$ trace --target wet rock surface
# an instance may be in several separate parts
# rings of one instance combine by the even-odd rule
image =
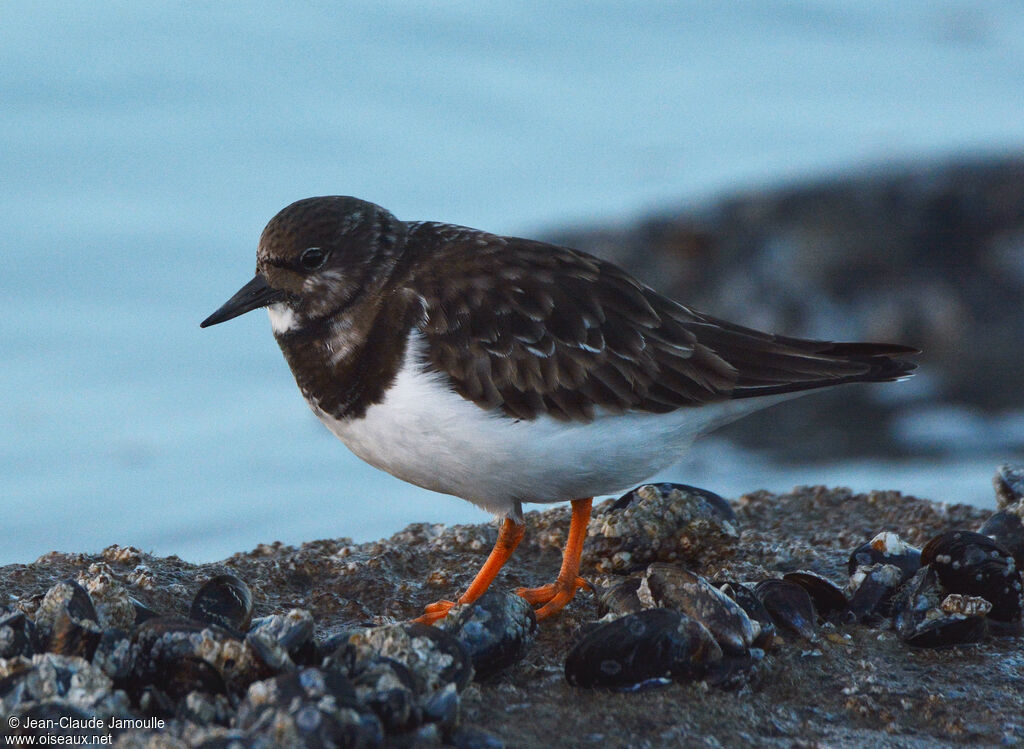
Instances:
[[[1018,599],[1004,597],[1015,562],[1002,543],[972,536],[992,513],[963,505],[943,506],[889,492],[855,495],[846,490],[807,486],[785,495],[756,492],[715,510],[715,503],[677,496],[691,519],[658,525],[647,510],[618,519],[635,501],[608,502],[596,509],[582,572],[596,591],[582,591],[561,615],[534,628],[529,612],[504,594],[518,587],[548,583],[558,569],[569,518],[568,507],[527,515],[527,536],[478,612],[462,609],[446,629],[409,624],[428,602],[453,595],[468,583],[494,543],[496,527],[414,525],[385,541],[355,545],[343,539],[261,547],[218,564],[196,565],[115,545],[96,555],[50,553],[31,564],[0,568],[0,593],[8,608],[0,614],[0,708],[5,716],[73,716],[85,732],[111,731],[118,746],[303,746],[619,746],[1024,745],[1024,642],[1005,619]],[[921,569],[907,577],[890,557],[850,556],[883,532],[894,533],[910,548],[927,549]],[[895,585],[858,617],[842,609],[854,599],[850,564],[866,583],[875,574]],[[957,554],[981,568],[980,588],[948,573]],[[641,528],[625,559],[605,531],[628,525]],[[165,721],[164,728],[109,728],[114,718]],[[776,617],[798,611],[803,634]],[[656,503],[676,490],[641,491]],[[704,536],[693,531],[693,522],[713,524]],[[876,545],[903,549],[892,538]],[[106,728],[87,724],[95,716]]]

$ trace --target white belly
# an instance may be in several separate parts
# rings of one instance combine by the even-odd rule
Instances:
[[[633,487],[677,461],[696,437],[716,427],[785,398],[781,396],[725,402],[697,408],[685,408],[666,414],[632,412],[622,415],[600,413],[589,423],[565,422],[546,416],[531,421],[510,419],[499,411],[486,411],[453,392],[440,374],[424,372],[418,354],[422,341],[413,334],[402,368],[383,402],[370,407],[363,418],[338,420],[313,407],[318,416],[356,455],[372,465],[406,481],[431,490],[461,497],[501,516],[519,516],[521,502],[556,502],[618,492]]]

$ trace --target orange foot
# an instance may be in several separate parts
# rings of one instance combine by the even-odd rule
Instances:
[[[439,620],[447,616],[451,608],[458,604],[453,601],[443,600],[427,605],[424,609],[425,613],[419,617],[412,620],[414,622],[428,625],[432,625]]]
[[[561,580],[535,588],[519,588],[515,592],[533,606],[541,606],[534,611],[538,620],[544,619],[562,610],[573,598],[577,590],[582,589],[592,590],[592,586],[581,577],[576,576],[571,583],[566,583]]]

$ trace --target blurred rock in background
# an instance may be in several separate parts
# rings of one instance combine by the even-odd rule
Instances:
[[[894,341],[923,349],[917,377],[895,385],[851,386],[801,399],[727,427],[729,436],[746,445],[772,449],[779,458],[799,460],[966,451],[1019,450],[1024,448],[1024,156],[956,160],[938,164],[891,166],[807,184],[743,192],[705,204],[655,213],[628,226],[581,228],[549,235],[549,240],[592,252],[625,266],[653,287],[701,311],[755,328],[791,335],[839,340]]]

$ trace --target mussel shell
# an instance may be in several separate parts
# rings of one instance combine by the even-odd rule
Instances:
[[[643,609],[643,605],[636,593],[643,578],[636,576],[616,576],[608,586],[601,590],[597,599],[598,611],[601,616],[608,614],[623,615],[637,612]]]
[[[934,568],[940,581],[947,592],[958,593],[983,597],[994,606],[989,615],[994,620],[1008,622],[1020,622],[1022,610],[1022,585],[1021,574],[1014,558],[1007,549],[987,535],[964,530],[954,530],[942,534],[930,540],[922,551],[922,561]]]
[[[1024,569],[1024,525],[1022,521],[1020,511],[1015,507],[1000,510],[991,515],[979,529],[979,533],[990,537],[1003,546],[1013,557],[1019,570]]]
[[[160,691],[174,699],[180,699],[192,691],[222,694],[230,690],[240,691],[248,681],[268,676],[273,672],[264,668],[265,673],[239,673],[246,664],[239,661],[246,656],[244,645],[231,633],[219,627],[190,620],[167,618],[156,618],[147,621],[135,629],[132,639],[136,654],[132,670],[128,680],[130,693],[140,695],[148,686]],[[235,654],[230,660],[224,660],[222,656],[227,653]],[[249,652],[248,657],[254,669],[257,665]]]
[[[771,647],[777,631],[775,625],[766,609],[754,592],[753,587],[734,581],[728,581],[719,586],[720,590],[738,603],[751,620],[755,621],[760,627],[760,633],[753,643],[755,647],[766,649]]]
[[[0,658],[13,658],[19,656],[31,657],[35,650],[34,643],[36,639],[35,625],[22,611],[7,611],[0,616]]]
[[[35,621],[38,650],[67,655],[74,655],[91,658],[102,632],[98,622],[97,612],[87,592],[74,579],[66,579],[52,586],[45,595],[36,612]]]
[[[913,647],[930,648],[937,648],[976,643],[985,638],[988,629],[986,618],[979,616],[967,616],[952,614],[923,620],[910,632],[902,638],[904,642]]]
[[[126,631],[114,628],[106,628],[103,632],[92,659],[93,664],[101,669],[114,683],[117,688],[125,688],[134,665],[135,649],[132,645],[130,635]]]
[[[797,584],[783,580],[769,579],[758,583],[754,591],[778,629],[794,633],[810,641],[817,640],[816,623],[818,616],[812,600],[806,590]]]
[[[982,612],[986,610],[983,599],[972,599],[963,598],[959,601],[951,601],[952,596],[946,596],[935,570],[926,565],[900,588],[893,600],[893,625],[901,640],[911,646],[925,648],[938,648],[977,642],[985,637],[988,630],[987,621]]]
[[[666,495],[673,491],[697,496],[704,500],[715,515],[721,519],[731,522],[736,522],[735,512],[727,500],[715,493],[708,490],[679,483],[664,482],[656,484],[646,484],[642,486],[653,486],[660,492]],[[637,490],[643,487],[637,487],[618,498],[610,507],[610,511],[618,511],[624,509],[637,500]]]
[[[202,585],[193,599],[189,615],[191,619],[208,624],[213,624],[235,632],[244,632],[248,627],[251,619],[253,604],[251,591],[246,583],[233,574],[222,574],[212,578]]]
[[[156,618],[161,615],[149,606],[133,597],[128,597],[134,610],[134,624],[137,626],[150,619]]]
[[[677,679],[700,678],[708,664],[722,658],[721,649],[703,626],[689,617],[672,610],[655,608],[642,611],[607,622],[601,622],[589,628],[570,650],[565,663],[565,675],[569,684],[582,687],[633,688],[647,683]]]
[[[1024,465],[1003,464],[999,467],[993,479],[993,483],[998,508],[1003,509],[1015,504],[1024,502]]]
[[[879,533],[870,540],[852,551],[848,561],[848,574],[852,576],[858,567],[879,564],[893,565],[901,569],[902,581],[908,580],[921,566],[921,551],[902,540],[897,534],[883,531]]]
[[[892,610],[892,600],[904,582],[902,570],[895,565],[885,564],[874,564],[858,567],[850,582],[851,586],[856,585],[848,599],[848,609],[851,620],[858,622],[877,624],[885,617],[889,616]]]
[[[760,635],[760,627],[750,618],[739,604],[701,576],[675,565],[656,563],[648,566],[643,582],[656,606],[677,610],[696,620],[709,630],[726,653],[738,655],[745,653]]]
[[[844,591],[830,580],[812,571],[802,570],[784,574],[782,580],[797,584],[807,592],[813,603],[818,616],[824,621],[835,615],[843,615],[847,610],[847,600]]]
[[[472,604],[455,607],[438,626],[454,635],[465,644],[471,658],[474,670],[479,678],[488,678],[520,660],[534,640],[537,630],[537,621],[532,607],[519,595],[491,590]]]

